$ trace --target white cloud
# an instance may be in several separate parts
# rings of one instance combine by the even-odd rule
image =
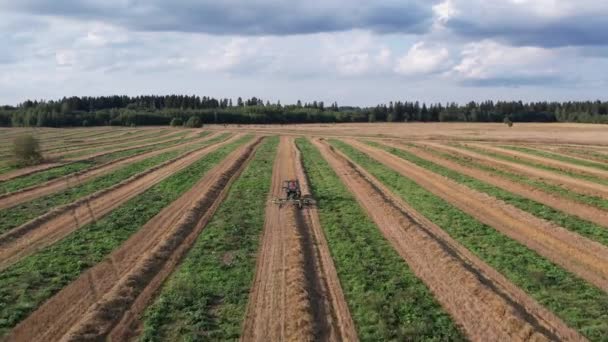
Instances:
[[[424,42],[418,42],[412,46],[406,54],[398,60],[395,70],[397,73],[405,75],[416,75],[433,73],[444,70],[449,63],[449,52],[447,48],[439,46],[430,46]]]
[[[55,56],[56,64],[61,67],[65,67],[72,66],[75,64],[76,59],[76,55],[74,51],[70,50],[61,50],[57,51]]]
[[[488,86],[546,85],[559,83],[563,83],[567,80],[573,81],[570,64],[576,59],[576,51],[571,48],[549,49],[534,47],[517,47],[505,45],[489,40],[466,44],[461,52],[460,61],[446,74],[465,83]]]

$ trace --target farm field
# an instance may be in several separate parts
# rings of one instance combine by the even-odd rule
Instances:
[[[608,341],[608,126],[580,124],[493,124],[407,123],[403,124],[207,125],[200,129],[162,127],[45,129],[0,129],[0,341],[80,341],[85,340],[142,341],[221,340],[264,341]],[[45,160],[41,165],[17,168],[10,163],[12,139],[25,132],[38,137]]]

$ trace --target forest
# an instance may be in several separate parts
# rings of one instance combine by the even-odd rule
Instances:
[[[93,97],[65,97],[59,100],[41,101],[28,100],[16,106],[0,106],[0,126],[13,127],[56,127],[112,125],[116,126],[167,125],[173,122],[185,122],[195,116],[204,124],[276,124],[309,123],[374,122],[520,122],[563,122],[608,123],[608,102],[596,101],[560,102],[485,101],[462,104],[452,103],[422,103],[418,101],[396,101],[369,107],[339,106],[337,102],[326,105],[323,101],[303,102],[298,100],[296,104],[273,103],[254,97],[247,99],[238,98],[236,103],[227,98],[217,99],[212,97],[191,95],[139,96],[114,96]]]

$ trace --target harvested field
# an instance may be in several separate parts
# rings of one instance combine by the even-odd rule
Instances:
[[[123,203],[136,196],[155,184],[190,165],[203,156],[237,138],[236,136],[221,143],[201,148],[193,151],[187,152],[183,155],[168,161],[122,182],[110,188],[104,189],[68,205],[59,208],[35,219],[0,236],[0,270],[4,269],[21,258],[34,252],[59,240],[80,227],[88,223],[99,219]]]
[[[195,140],[186,142],[186,143],[153,150],[131,156],[130,155],[112,160],[106,163],[97,165],[75,173],[71,173],[44,183],[29,187],[5,194],[0,195],[0,209],[2,209],[35,199],[39,197],[63,190],[75,186],[71,181],[75,181],[79,184],[114,171],[120,167],[146,159],[163,153],[183,149],[209,139],[214,135],[203,138],[199,141]]]
[[[446,309],[463,328],[470,339],[478,341],[493,340],[532,340],[536,339],[559,340],[577,340],[581,337],[506,280],[452,239],[439,228],[421,216],[391,193],[387,188],[362,169],[357,167],[343,155],[336,153],[324,143],[317,141],[316,144],[326,159],[337,172],[386,237],[419,277],[423,280]]]
[[[258,258],[257,270],[250,298],[241,339],[247,341],[288,340],[356,340],[356,333],[341,290],[339,281],[314,209],[308,208],[301,210],[288,204],[281,208],[270,202],[266,210],[266,220]],[[271,195],[277,198],[283,196],[282,181],[289,179],[299,179],[304,195],[310,194],[292,138],[282,138],[273,172],[273,181],[271,187]]]
[[[385,151],[377,149],[356,141],[348,140],[349,144],[366,153],[379,162],[413,180],[437,196],[442,198],[466,213],[526,246],[608,292],[608,248],[586,239],[563,228],[548,223],[503,202],[497,201],[490,197],[431,172],[408,161],[399,158]]]
[[[376,124],[252,125],[206,125],[202,130],[170,127],[47,129],[0,129],[0,259],[0,341],[27,341],[137,340],[348,341],[422,340],[441,341],[605,341],[608,332],[608,127],[597,125],[569,124],[484,124],[385,123]],[[8,161],[11,139],[25,132],[36,135],[48,160],[40,165],[16,168]],[[284,185],[286,180],[297,180],[297,191]]]

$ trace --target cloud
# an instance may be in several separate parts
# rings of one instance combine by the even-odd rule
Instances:
[[[535,47],[516,47],[503,45],[491,40],[467,44],[462,50],[460,62],[452,68],[451,75],[461,80],[463,84],[481,86],[507,86],[548,84],[562,79],[557,66],[564,51],[560,51]]]
[[[574,46],[608,45],[608,2],[592,0],[501,0],[495,1],[473,0],[445,0],[434,8],[436,24],[441,26],[461,36],[474,40],[489,39],[500,40],[511,45],[551,47]]]
[[[406,54],[398,60],[395,70],[397,73],[405,75],[415,75],[435,73],[445,69],[449,61],[449,52],[447,48],[436,45],[431,47],[423,42],[418,42],[412,46]]]
[[[335,0],[301,0],[297,1],[257,0],[246,1],[178,0],[169,2],[160,0],[138,1],[110,0],[85,0],[76,2],[65,0],[46,1],[42,0],[0,0],[0,9],[32,14],[57,16],[87,20],[91,19],[109,22],[140,31],[164,31],[195,32],[222,35],[287,35],[345,31],[355,29],[365,29],[382,33],[402,32],[413,33],[423,33],[430,27],[432,20],[432,10],[427,0],[408,0],[400,1],[386,0],[378,1],[352,0],[347,2]]]

